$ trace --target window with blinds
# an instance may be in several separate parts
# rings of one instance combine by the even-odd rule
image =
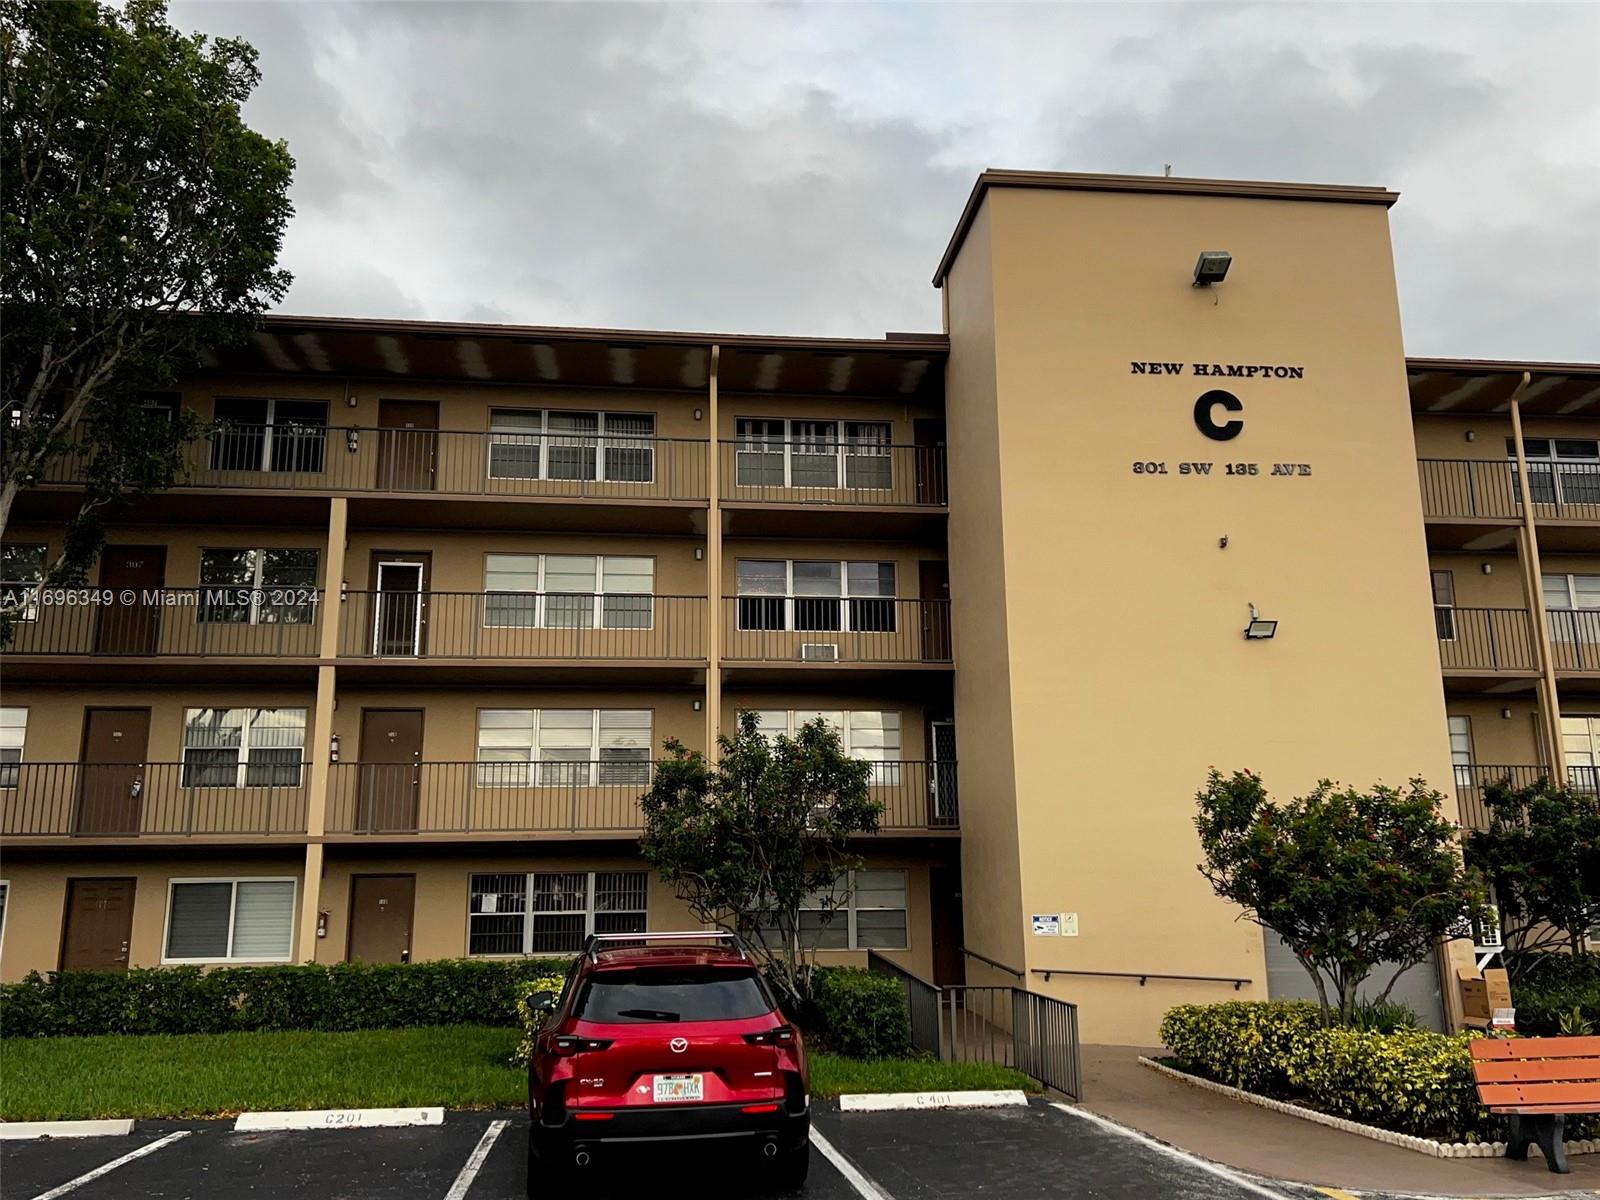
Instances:
[[[23,753],[25,745],[28,711],[26,707],[10,706],[0,708],[0,788],[15,788],[18,784]]]
[[[811,632],[896,632],[897,570],[894,562],[863,561],[741,560],[736,565],[738,629],[743,630],[789,630]]]
[[[470,880],[468,955],[559,954],[579,952],[586,937],[593,933],[645,933],[647,926],[648,875],[642,871],[601,872],[537,872],[526,874],[474,874]]]
[[[849,873],[831,893],[814,893],[802,902],[796,940],[801,949],[816,950],[908,949],[907,872],[899,869],[861,869]],[[768,946],[780,946],[782,939],[777,930],[769,928],[760,932]]]
[[[307,710],[302,708],[185,709],[182,787],[299,787],[302,781]]]
[[[1600,643],[1600,575],[1576,574],[1546,574],[1541,577],[1542,590],[1553,640],[1571,643]]]
[[[650,629],[654,625],[654,558],[644,556],[504,554],[485,555],[485,627],[602,628]]]
[[[903,756],[901,712],[886,710],[755,710],[759,732],[769,738],[779,735],[793,737],[807,723],[821,716],[839,736],[846,755],[875,764],[872,782],[876,785],[893,785],[900,781],[900,766]]]
[[[479,712],[477,773],[479,787],[649,785],[653,716],[652,710],[485,710]]]
[[[490,478],[647,483],[654,481],[655,423],[654,414],[520,409],[491,409],[488,471]]]
[[[296,885],[293,879],[220,879],[212,880],[171,880],[163,962],[260,962],[287,961],[291,958]]]

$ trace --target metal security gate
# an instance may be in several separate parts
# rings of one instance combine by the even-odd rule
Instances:
[[[1011,986],[971,985],[937,986],[917,976],[877,952],[868,951],[868,969],[897,978],[904,986],[910,1015],[912,1045],[916,1050],[953,1062],[987,1062],[1016,1068],[1048,1087],[1079,1100],[1081,1096],[1081,1073],[1076,1005]]]

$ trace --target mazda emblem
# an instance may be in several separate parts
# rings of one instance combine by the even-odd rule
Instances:
[[[688,1046],[687,1038],[680,1037],[672,1039],[669,1045],[673,1053],[682,1053],[686,1051]]]

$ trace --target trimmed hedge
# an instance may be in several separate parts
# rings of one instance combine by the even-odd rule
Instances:
[[[854,1058],[904,1057],[911,1052],[909,1011],[903,983],[894,978],[859,968],[820,968],[814,975],[814,1005],[824,1039],[833,1051]]]
[[[1476,1034],[1448,1036],[1427,1031],[1374,1032],[1348,1028],[1322,1029],[1316,1005],[1302,1002],[1244,1002],[1181,1006],[1168,1010],[1160,1034],[1185,1070],[1256,1093],[1303,1103],[1322,1111],[1394,1131],[1451,1141],[1481,1141],[1504,1137],[1502,1125],[1477,1103],[1468,1043]]]
[[[210,1033],[246,1030],[301,1030],[330,1031],[466,1024],[517,1026],[516,1002],[525,982],[566,974],[566,959],[515,959],[511,960],[442,960],[411,964],[340,964],[202,968],[195,966],[141,968],[120,972],[74,971],[29,974],[20,982],[0,986],[0,1037]]]

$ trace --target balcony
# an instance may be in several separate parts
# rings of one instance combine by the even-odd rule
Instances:
[[[906,445],[745,439],[718,442],[720,497],[730,536],[911,536],[942,531],[942,518],[949,502],[946,451],[942,445]]]
[[[100,588],[38,588],[34,585],[12,585],[8,590],[18,601],[24,618],[16,622],[11,643],[1,655],[9,682],[98,678],[121,674],[144,681],[189,681],[204,677],[247,677],[256,681],[300,678],[314,666],[318,651],[318,612],[324,593],[313,589],[282,588],[248,589],[225,587],[112,589]],[[200,673],[173,660],[200,661]]]
[[[1516,789],[1529,787],[1551,776],[1547,768],[1534,765],[1475,765],[1455,767],[1455,790],[1461,815],[1461,825],[1468,829],[1488,829],[1489,812],[1483,801],[1483,791],[1493,783],[1505,783]],[[1568,788],[1593,795],[1600,792],[1600,766],[1569,766],[1567,770]]]
[[[395,511],[394,497],[426,498],[448,510],[452,523],[485,527],[526,528],[514,502],[552,502],[540,519],[549,528],[633,529],[648,532],[689,532],[688,510],[703,508],[709,495],[708,444],[705,440],[607,435],[512,434],[469,431],[229,424],[188,446],[184,476],[173,490],[141,499],[141,514],[153,519],[193,517],[198,501],[192,493],[240,492],[240,508],[228,510],[239,521],[313,519],[331,495],[351,497],[351,519],[366,525],[408,527],[416,516],[406,505]],[[71,452],[53,464],[44,483],[67,486],[83,482],[88,458]],[[209,519],[226,520],[230,515],[208,512]],[[466,500],[501,503],[465,505]],[[51,516],[47,503],[39,516]]]
[[[1523,509],[1516,462],[1509,460],[1462,460],[1422,459],[1417,463],[1424,516],[1430,525],[1430,541],[1444,548],[1495,548],[1500,542],[1510,545],[1509,535],[1495,541],[1488,530],[1521,522]],[[1592,532],[1573,527],[1600,522],[1600,463],[1529,460],[1528,488],[1534,516],[1539,523],[1555,527],[1540,533],[1541,545],[1548,540],[1550,550],[1595,549]]]
[[[559,682],[581,670],[584,679],[599,681],[606,673],[633,679],[642,668],[690,679],[705,663],[707,597],[702,596],[481,592],[352,591],[346,593],[339,608],[339,653],[343,675],[351,679],[422,667],[444,675],[513,665],[525,668],[517,677],[522,681]]]
[[[946,600],[815,596],[746,596],[723,597],[724,640],[722,657],[725,664],[747,676],[798,670],[897,673],[906,669],[947,670],[954,664],[950,602]]]
[[[1536,634],[1528,611],[1523,609],[1462,608],[1441,606],[1435,608],[1435,621],[1442,669],[1447,676],[1465,679],[1503,680],[1508,677],[1536,677],[1539,669],[1536,645]]]
[[[653,767],[649,762],[609,761],[502,762],[334,763],[330,772],[326,833],[351,838],[535,839],[586,836],[636,838],[643,828],[639,798],[649,785]],[[883,805],[880,834],[956,832],[959,826],[955,761],[903,762],[875,763],[871,797]]]
[[[304,765],[244,767],[226,783],[216,783],[215,767],[170,762],[117,764],[69,762],[26,762],[0,766],[0,836],[18,839],[62,839],[74,841],[174,840],[182,842],[304,836],[307,828],[307,771]]]

